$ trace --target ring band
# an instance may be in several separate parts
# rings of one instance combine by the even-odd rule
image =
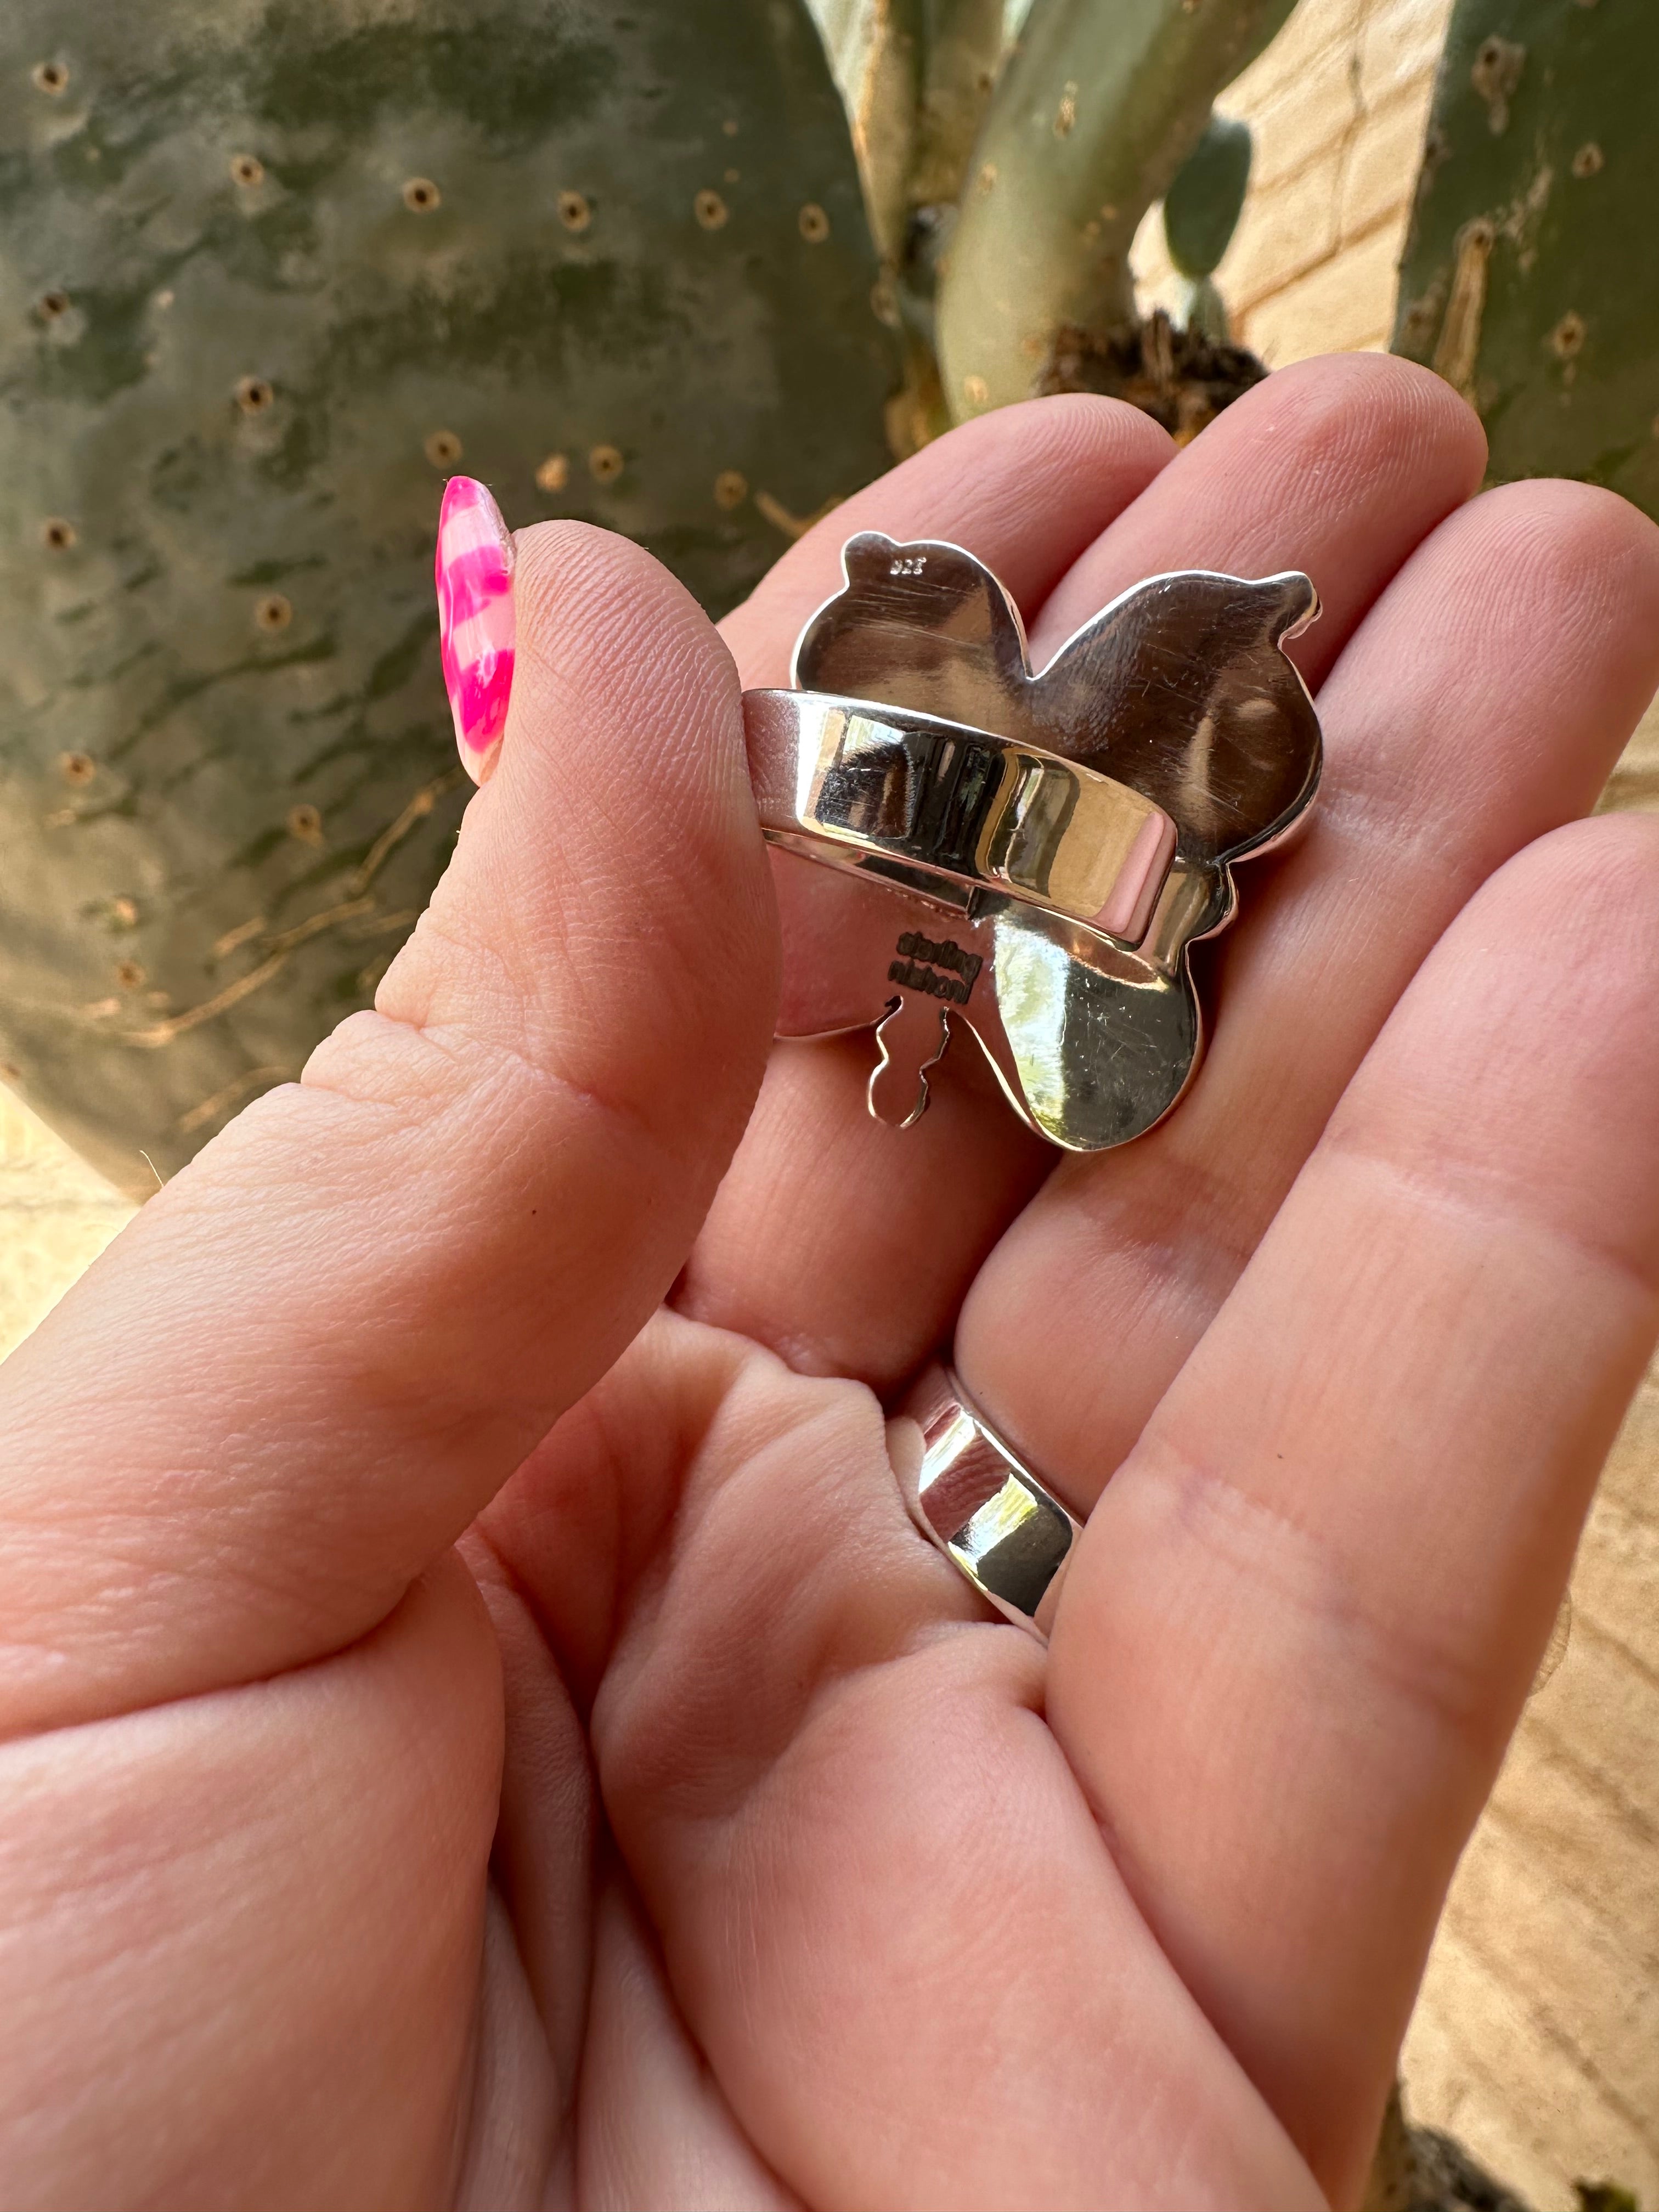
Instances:
[[[743,701],[750,767],[763,828],[769,841],[833,865],[874,872],[962,908],[986,891],[1047,910],[1131,945],[1141,943],[1176,849],[1176,823],[1151,799],[1084,763],[936,716],[808,690],[750,690]]]
[[[1016,1455],[969,1399],[954,1373],[937,1363],[922,1374],[890,1425],[890,1445],[903,1502],[917,1528],[1004,1617],[1047,1640],[1082,1525]]]

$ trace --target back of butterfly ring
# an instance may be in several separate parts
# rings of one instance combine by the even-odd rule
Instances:
[[[780,1034],[814,1036],[873,1027],[871,1112],[907,1127],[926,1109],[928,1074],[961,1024],[977,1039],[1015,1110],[1038,1133],[1068,1151],[1097,1152],[1137,1137],[1170,1109],[1193,1076],[1202,1042],[1188,947],[1233,918],[1235,864],[1284,840],[1313,800],[1322,766],[1319,720],[1284,645],[1319,612],[1313,584],[1298,572],[1252,580],[1195,570],[1152,577],[1122,594],[1071,638],[1041,673],[1032,672],[1018,611],[993,573],[959,547],[861,532],[843,548],[844,587],[807,623],[795,650],[793,687],[744,695],[751,773],[768,841],[815,866],[780,871],[787,959]]]

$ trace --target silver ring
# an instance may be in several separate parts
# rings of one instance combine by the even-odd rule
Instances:
[[[1234,867],[1289,836],[1314,799],[1322,754],[1318,715],[1285,646],[1318,611],[1314,584],[1298,571],[1253,580],[1193,570],[1145,579],[1096,615],[1040,670],[1033,665],[1018,606],[995,574],[962,547],[862,532],[842,548],[843,587],[807,622],[796,647],[790,687],[743,695],[750,768],[764,836],[779,851],[858,878],[864,891],[850,932],[823,922],[790,938],[787,1034],[804,1036],[875,1030],[868,1103],[877,1119],[908,1128],[927,1108],[932,1072],[959,1030],[973,1036],[1015,1113],[1055,1146],[1087,1154],[1133,1139],[1172,1109],[1194,1071],[1203,1037],[1189,948],[1228,925],[1237,907]]]
[[[976,893],[1000,894],[1133,945],[1142,943],[1176,850],[1177,825],[1161,807],[1126,784],[1028,742],[1018,743],[931,714],[803,690],[772,690],[745,694],[745,723],[761,824],[769,842],[829,864],[867,872],[967,913]]]
[[[922,1375],[888,1425],[890,1449],[904,1503],[916,1527],[1004,1617],[1047,1641],[1082,1525],[1017,1456],[969,1400],[953,1372],[936,1363]]]

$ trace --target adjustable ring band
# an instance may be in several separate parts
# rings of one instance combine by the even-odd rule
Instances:
[[[890,1443],[902,1495],[916,1527],[1003,1616],[1046,1641],[1082,1525],[1012,1452],[969,1399],[952,1371],[936,1363],[923,1373],[890,1425]]]
[[[1052,912],[1130,945],[1141,942],[1176,848],[1176,825],[1154,801],[1107,775],[1040,748],[918,712],[805,690],[753,690],[744,696],[750,769],[763,830],[770,840],[836,866],[872,872],[962,905],[985,890]]]

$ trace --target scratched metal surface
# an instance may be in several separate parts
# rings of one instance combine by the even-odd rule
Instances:
[[[1190,945],[1226,924],[1237,904],[1231,864],[1273,842],[1303,814],[1316,790],[1322,757],[1317,714],[1281,643],[1316,616],[1316,594],[1300,574],[1252,580],[1192,571],[1144,580],[1095,617],[1041,670],[1032,668],[1018,613],[998,580],[968,551],[934,541],[904,544],[866,532],[844,547],[842,587],[805,627],[793,660],[797,689],[925,714],[1074,761],[1159,806],[1176,825],[1176,850],[1143,937],[1121,944],[1062,915],[983,890],[949,917],[901,896],[811,884],[799,866],[781,874],[787,952],[782,1034],[811,1036],[876,1022],[908,982],[892,957],[898,934],[946,935],[985,970],[949,1021],[977,1038],[1014,1109],[1057,1146],[1089,1152],[1128,1140],[1151,1127],[1177,1101],[1196,1066],[1203,1026],[1188,963]],[[942,1034],[902,996],[898,1014],[882,1025],[873,1109],[901,1121],[926,1102],[926,1066]],[[767,720],[780,710],[782,695],[755,695],[750,751],[767,752]],[[834,848],[790,836],[791,848],[846,866]],[[777,782],[763,757],[757,788]]]

